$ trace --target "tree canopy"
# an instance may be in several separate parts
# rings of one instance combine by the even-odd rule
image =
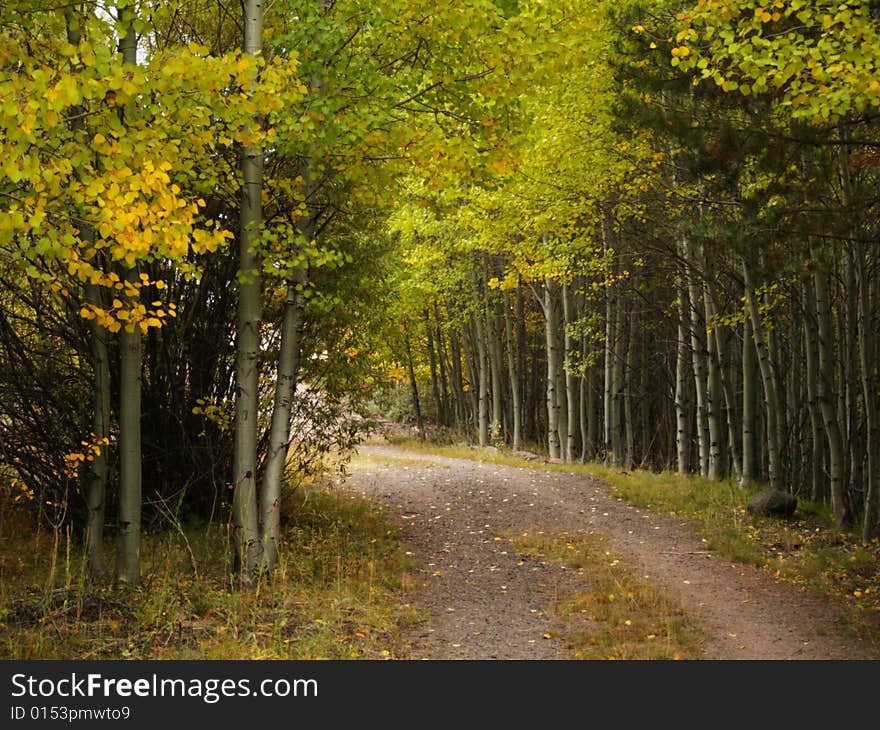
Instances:
[[[15,0],[0,9],[0,476],[6,487],[84,531],[95,573],[103,572],[102,540],[111,514],[121,535],[175,515],[231,522],[242,578],[272,570],[278,549],[280,496],[332,452],[343,453],[358,440],[361,418],[377,416],[391,393],[409,393],[395,414],[478,443],[542,450],[562,461],[601,458],[617,467],[643,466],[762,481],[829,505],[841,527],[859,524],[866,540],[878,533],[878,332],[878,16],[872,1],[702,0],[691,2],[325,0],[243,3],[244,13],[222,3],[140,2],[57,4]],[[117,555],[117,578],[137,581],[137,541]]]

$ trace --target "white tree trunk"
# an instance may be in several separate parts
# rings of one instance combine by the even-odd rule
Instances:
[[[256,245],[262,223],[263,150],[252,143],[244,151],[241,162],[243,181],[241,196],[239,244],[239,295],[236,326],[236,381],[233,492],[233,540],[235,551],[235,569],[244,583],[248,583],[259,566],[261,547],[257,498],[257,466],[259,399],[259,376],[261,309],[261,260]],[[244,53],[256,58],[261,53],[262,37],[263,7],[261,0],[243,0]]]
[[[779,432],[778,426],[779,402],[773,365],[769,355],[762,321],[760,315],[748,265],[744,260],[743,268],[746,302],[751,323],[753,336],[764,393],[766,425],[766,433],[768,464],[768,476],[772,488],[780,488],[781,480],[778,436]]]
[[[278,559],[281,539],[280,506],[282,486],[290,440],[290,427],[292,407],[300,367],[302,335],[305,321],[305,296],[302,289],[305,285],[305,271],[300,269],[288,285],[283,314],[280,348],[277,368],[275,393],[267,456],[260,491],[260,523],[262,547],[261,568],[267,570],[273,569]]]
[[[522,432],[522,408],[519,378],[517,372],[515,343],[513,339],[513,329],[511,321],[511,315],[509,306],[504,306],[504,322],[507,347],[508,376],[510,387],[512,406],[512,447],[515,452],[521,448]]]
[[[547,356],[547,383],[546,404],[548,416],[548,451],[551,459],[560,459],[562,455],[559,434],[559,419],[561,407],[561,395],[558,391],[560,362],[561,354],[558,338],[559,322],[559,309],[555,293],[557,286],[551,279],[545,280],[543,306],[545,318],[545,333]]]
[[[120,383],[119,436],[120,486],[118,502],[116,576],[118,582],[133,583],[140,579],[140,546],[142,490],[141,417],[142,347],[140,327],[126,324],[120,335]],[[137,65],[137,37],[133,27],[133,6],[119,3],[119,20],[126,24],[126,35],[120,39],[119,48],[125,65]],[[137,288],[141,285],[137,267],[130,267],[125,272],[125,279]],[[128,304],[133,307],[137,301],[129,298]]]
[[[581,436],[579,407],[580,401],[578,386],[579,379],[573,374],[574,341],[571,335],[570,326],[573,322],[575,317],[571,293],[567,283],[562,289],[564,340],[564,372],[567,408],[567,434],[564,457],[566,462],[574,462],[578,447],[577,442]]]

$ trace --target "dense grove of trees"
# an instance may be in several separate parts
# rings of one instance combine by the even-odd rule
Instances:
[[[831,506],[838,523],[878,533],[880,294],[878,233],[878,10],[867,0],[699,0],[695,3],[360,0],[147,2],[52,3],[16,0],[0,7],[0,507],[26,501],[55,523],[70,522],[82,532],[94,574],[107,573],[103,539],[115,525],[115,579],[138,581],[140,530],[169,517],[230,520],[241,577],[272,568],[279,548],[281,487],[357,437],[351,415],[366,408],[375,389],[396,378],[412,387],[415,416],[487,444],[540,448],[559,460],[603,459],[619,468],[642,466],[767,482]]]
[[[330,450],[351,446],[367,383],[385,376],[378,348],[387,320],[385,303],[394,296],[387,262],[391,244],[382,227],[400,171],[441,155],[463,168],[478,145],[491,145],[492,131],[481,132],[484,113],[510,91],[493,75],[520,34],[515,9],[477,0],[463,14],[455,3],[337,0],[277,3],[174,2],[58,3],[17,0],[0,7],[0,197],[3,207],[0,223],[0,509],[24,501],[55,525],[72,524],[84,537],[92,570],[124,582],[138,581],[141,529],[193,518],[230,521],[235,539],[235,562],[243,579],[272,566],[278,553],[280,487],[310,473]],[[113,570],[104,556],[105,536],[117,537]]]
[[[470,429],[480,444],[539,444],[554,458],[566,461],[600,458],[618,467],[671,468],[716,479],[759,480],[830,506],[839,525],[860,525],[866,538],[878,533],[878,348],[880,337],[877,158],[877,10],[869,3],[703,1],[686,10],[680,4],[646,3],[568,14],[553,29],[560,37],[549,73],[520,104],[504,157],[484,177],[438,188],[417,177],[390,223],[422,274],[413,278],[412,326],[422,333],[416,349],[430,416],[445,426]]]

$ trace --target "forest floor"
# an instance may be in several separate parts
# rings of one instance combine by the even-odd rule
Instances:
[[[776,580],[771,573],[713,556],[687,521],[635,507],[613,496],[608,487],[595,476],[521,468],[415,452],[393,446],[364,445],[352,465],[344,487],[383,503],[402,527],[404,543],[414,562],[417,588],[412,603],[426,617],[407,633],[396,657],[414,659],[562,659],[577,656],[570,637],[596,630],[594,610],[560,611],[578,593],[594,598],[608,587],[596,588],[597,565],[559,563],[525,548],[530,540],[558,540],[570,550],[583,536],[601,540],[611,566],[622,560],[639,580],[644,580],[681,608],[692,628],[692,650],[680,658],[789,660],[875,658],[867,645],[847,635],[841,627],[842,606],[823,594]],[[645,642],[661,639],[659,630],[644,636]],[[605,602],[614,601],[614,593],[606,593]]]

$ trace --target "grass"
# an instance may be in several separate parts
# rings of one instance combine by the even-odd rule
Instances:
[[[571,658],[586,660],[671,660],[700,658],[698,630],[684,610],[655,587],[640,579],[622,557],[614,554],[604,538],[585,534],[571,535],[563,533],[551,536],[525,535],[512,537],[513,542],[521,552],[573,568],[587,568],[586,575],[590,590],[576,592],[559,599],[552,608],[571,627],[568,639]]]
[[[0,537],[0,655],[10,659],[382,659],[396,656],[401,629],[420,619],[405,597],[411,585],[408,564],[395,529],[377,505],[353,496],[317,488],[298,492],[287,499],[283,555],[273,578],[245,591],[236,590],[228,561],[230,546],[226,526],[191,526],[179,531],[145,535],[142,544],[142,583],[134,588],[90,581],[81,547],[68,533],[32,529],[20,512],[8,511]]]
[[[847,608],[845,620],[847,630],[880,654],[880,541],[863,544],[859,534],[836,528],[826,507],[801,501],[795,516],[787,521],[748,514],[746,505],[762,486],[755,484],[742,488],[730,480],[715,482],[697,476],[683,477],[671,472],[623,471],[596,464],[554,464],[540,459],[524,460],[505,450],[487,451],[464,447],[437,446],[414,439],[392,439],[397,445],[427,453],[451,457],[474,459],[507,466],[586,474],[606,481],[614,495],[638,506],[689,520],[710,550],[726,559],[752,565],[771,572],[784,581],[811,588],[843,601]]]

